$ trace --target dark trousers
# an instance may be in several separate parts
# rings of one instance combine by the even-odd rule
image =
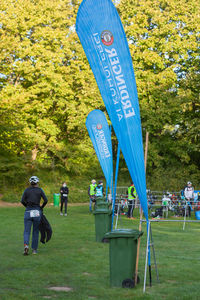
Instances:
[[[135,200],[128,200],[128,210],[127,217],[129,218],[133,217],[133,212],[135,205]]]
[[[89,196],[90,198],[89,208],[90,212],[92,212],[93,206],[93,201],[95,204],[95,195],[91,195]]]
[[[31,217],[30,214],[31,210],[26,210],[24,216],[24,244],[29,245],[30,236],[31,232],[31,228],[33,228],[32,231],[32,249],[33,249],[37,250],[38,246],[39,232],[39,226],[41,218],[41,211],[39,209],[40,215],[40,216],[36,217]]]
[[[193,203],[190,201],[188,201],[188,214],[190,218],[191,216],[191,212],[192,208],[191,208]]]
[[[67,209],[68,197],[61,197],[61,205],[60,209],[61,213],[63,209],[63,203],[65,206],[65,215],[67,213]]]

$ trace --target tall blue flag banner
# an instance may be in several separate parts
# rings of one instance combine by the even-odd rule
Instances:
[[[125,34],[120,18],[116,9],[111,0],[83,0],[78,11],[76,23],[76,30],[93,72],[107,110],[124,157],[132,179],[136,188],[145,217],[148,219],[148,211],[146,189],[146,185],[143,148],[140,115],[139,107],[136,84],[132,62],[127,40]]]
[[[111,133],[104,113],[100,110],[96,109],[89,113],[86,120],[86,126],[90,137],[97,155],[99,161],[103,172],[106,179],[106,182],[110,189],[112,188],[113,174],[113,159],[112,150]]]

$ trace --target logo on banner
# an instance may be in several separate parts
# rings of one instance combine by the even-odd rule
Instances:
[[[97,124],[97,128],[98,130],[102,129],[102,124]]]
[[[110,31],[106,30],[104,30],[101,34],[101,40],[104,45],[108,46],[112,45],[114,40],[113,35]]]

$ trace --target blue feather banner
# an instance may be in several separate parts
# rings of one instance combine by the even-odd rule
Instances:
[[[107,120],[104,113],[100,110],[96,109],[89,113],[86,120],[86,126],[90,137],[94,147],[96,153],[106,180],[107,185],[112,189],[113,173],[113,160],[112,149],[111,134]]]
[[[143,211],[146,218],[148,221],[148,211],[146,189],[146,184],[143,147],[141,126],[140,113],[137,92],[136,84],[132,62],[127,40],[120,18],[116,9],[111,0],[83,0],[78,11],[76,23],[76,30],[96,80],[120,146],[132,179],[136,188]]]

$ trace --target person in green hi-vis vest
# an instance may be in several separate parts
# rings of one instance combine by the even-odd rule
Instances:
[[[133,212],[135,205],[136,194],[136,190],[134,185],[132,181],[131,184],[132,185],[128,187],[128,210],[127,217],[129,218],[133,218]]]
[[[91,183],[88,189],[89,200],[90,200],[89,207],[90,213],[92,210],[92,203],[95,202],[95,191],[97,184],[96,185],[96,180],[93,179],[91,182]]]

